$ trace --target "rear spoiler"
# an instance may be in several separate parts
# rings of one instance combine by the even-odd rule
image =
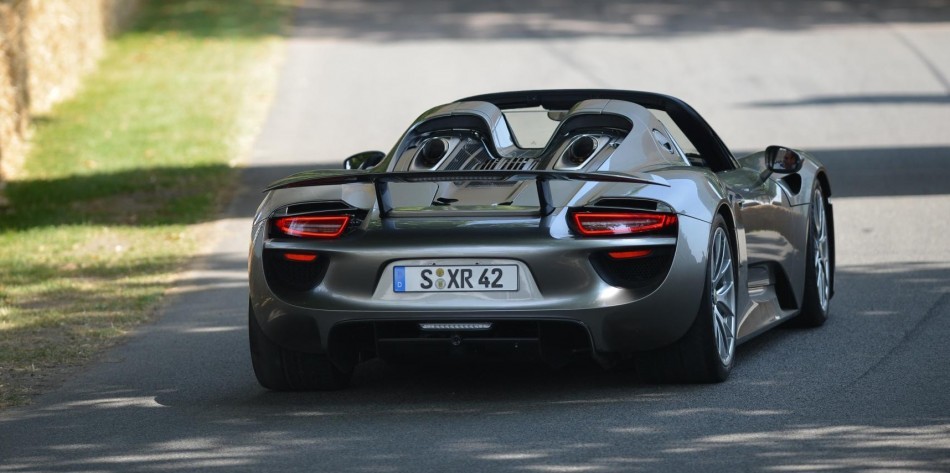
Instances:
[[[608,171],[586,172],[535,170],[429,171],[378,172],[359,170],[316,170],[298,173],[276,181],[265,188],[265,192],[280,189],[348,184],[374,184],[381,213],[384,217],[393,210],[388,188],[388,183],[497,181],[498,182],[535,180],[537,185],[540,211],[542,215],[549,215],[553,210],[549,181],[578,181],[623,183],[670,186],[665,180],[657,176],[641,174],[634,175]]]

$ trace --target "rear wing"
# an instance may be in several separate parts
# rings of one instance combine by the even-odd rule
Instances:
[[[607,171],[587,172],[554,171],[546,170],[494,170],[472,171],[428,171],[376,172],[360,170],[315,170],[295,174],[274,182],[265,188],[265,192],[281,189],[349,184],[374,184],[381,215],[388,216],[393,210],[388,183],[451,182],[468,182],[477,181],[488,182],[535,181],[538,193],[539,211],[542,216],[548,215],[554,211],[549,183],[551,181],[577,181],[623,183],[654,185],[669,187],[668,183],[658,176],[642,174],[635,175]]]

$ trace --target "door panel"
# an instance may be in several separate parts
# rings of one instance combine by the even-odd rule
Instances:
[[[739,337],[755,333],[792,314],[797,301],[801,300],[801,295],[792,293],[793,299],[786,297],[779,304],[779,293],[801,285],[783,283],[792,278],[803,278],[803,268],[799,269],[803,257],[797,244],[803,231],[799,209],[790,206],[785,190],[771,178],[761,179],[761,173],[751,169],[741,169],[717,173],[720,178],[738,198],[738,207],[744,226],[750,276],[748,280],[754,287],[747,288],[751,303],[748,314],[740,321]]]

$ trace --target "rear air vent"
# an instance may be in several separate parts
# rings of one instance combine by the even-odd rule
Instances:
[[[786,184],[793,195],[797,195],[801,191],[802,187],[802,179],[799,173],[791,174],[782,177],[782,181],[786,183]]]
[[[660,205],[658,202],[646,199],[624,198],[605,197],[598,200],[588,207],[636,210],[657,211]]]
[[[275,212],[275,215],[294,215],[306,213],[312,213],[333,212],[355,210],[352,206],[340,201],[333,201],[329,202],[318,202],[297,204],[286,207],[284,212]]]
[[[623,257],[624,252],[603,252],[592,255],[591,262],[598,273],[609,285],[635,290],[639,296],[643,296],[655,290],[665,278],[671,266],[674,253],[673,247],[651,247],[645,256],[639,256],[639,252],[629,251],[630,255],[637,254],[637,256],[632,258]]]
[[[365,347],[375,353],[367,353],[367,358],[374,354],[385,359],[411,359],[417,362],[440,362],[448,360],[461,359],[545,361],[554,365],[564,364],[579,354],[588,354],[591,350],[590,336],[585,326],[574,322],[558,321],[516,320],[433,319],[429,320],[361,322],[344,322],[333,326],[329,334],[330,357],[336,357],[334,347],[358,345]],[[426,326],[437,326],[438,330],[425,329]],[[479,330],[467,329],[472,326],[479,326]]]
[[[286,294],[311,290],[319,284],[326,272],[329,261],[325,254],[293,252],[274,249],[265,249],[263,255],[264,274],[269,287],[277,294]]]

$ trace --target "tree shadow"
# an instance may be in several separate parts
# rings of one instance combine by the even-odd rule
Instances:
[[[798,100],[786,101],[768,101],[754,102],[748,105],[757,108],[776,108],[810,106],[859,105],[937,105],[950,104],[950,95],[943,93],[937,94],[898,94],[864,95],[818,96]]]
[[[133,28],[123,34],[140,34],[172,32],[198,38],[211,38],[236,39],[278,35],[282,33],[284,21],[292,7],[294,2],[283,0],[243,0],[223,2],[212,0],[164,0],[144,3]]]
[[[253,165],[235,170],[224,165],[210,165],[191,167],[144,168],[110,173],[94,173],[47,180],[21,180],[8,182],[6,191],[12,207],[0,212],[0,224],[6,229],[21,231],[39,227],[80,224],[138,226],[199,223],[209,218],[204,209],[228,195],[235,195],[229,188],[233,172],[240,172],[238,199],[229,212],[230,217],[251,216],[263,196],[262,192],[266,185],[288,175],[305,170],[335,168],[339,165],[322,165],[291,164],[287,165]],[[942,195],[950,193],[950,168],[947,164],[950,147],[906,147],[898,148],[807,149],[828,168],[834,197],[864,197]]]
[[[757,29],[785,31],[811,30],[826,26],[871,24],[887,21],[933,23],[950,21],[950,2],[943,0],[868,0],[848,3],[813,0],[794,2],[743,0],[723,0],[712,3],[698,0],[646,1],[595,0],[580,2],[569,0],[531,0],[515,2],[504,0],[467,1],[401,0],[306,0],[295,9],[293,36],[318,39],[342,39],[380,43],[398,41],[453,40],[563,39],[593,37],[662,37],[695,35]],[[282,0],[221,2],[210,0],[164,0],[160,2],[147,2],[139,24],[129,33],[171,32],[201,38],[235,38],[281,34],[281,21],[296,2]]]
[[[439,40],[565,39],[591,37],[662,37],[695,35],[758,29],[785,31],[811,30],[831,25],[855,25],[879,23],[883,20],[909,22],[942,22],[950,19],[950,2],[921,0],[909,1],[884,0],[842,3],[819,1],[784,2],[745,0],[728,0],[709,2],[696,0],[644,1],[599,0],[580,2],[569,0],[537,0],[513,2],[502,0],[474,1],[427,1],[315,0],[306,2],[296,11],[294,35],[298,37],[354,40],[372,42]]]
[[[818,159],[826,168],[828,172],[833,198],[848,197],[923,196],[950,194],[950,147],[941,146],[874,148],[808,149],[804,150]],[[742,156],[753,151],[736,151],[736,156]]]
[[[117,225],[146,226],[196,223],[208,218],[208,209],[213,208],[223,192],[227,194],[231,168],[223,164],[196,166],[130,169],[126,171],[84,174],[52,179],[26,179],[7,182],[6,193],[11,205],[0,212],[0,225],[6,230],[25,230],[38,227],[69,225]]]
[[[250,216],[263,196],[262,192],[267,184],[299,171],[342,167],[334,164],[290,164],[286,165],[253,165],[235,170],[224,165],[185,167],[144,168],[110,173],[93,173],[54,179],[8,181],[6,193],[13,205],[0,212],[0,224],[6,229],[21,231],[39,227],[79,224],[137,226],[199,223],[210,218],[203,209],[229,195],[236,195],[229,188],[233,172],[240,173],[238,199],[229,212],[229,217]],[[942,195],[950,193],[950,168],[947,164],[950,147],[927,147],[823,149],[806,150],[818,158],[828,169],[834,197],[864,197]]]
[[[946,362],[950,349],[942,340],[950,333],[950,307],[941,292],[950,276],[950,267],[931,264],[904,263],[840,268],[840,287],[831,321],[819,330],[775,330],[739,348],[739,364],[728,382],[714,385],[646,385],[627,372],[604,372],[583,364],[559,371],[540,370],[530,365],[457,365],[395,366],[373,361],[361,366],[350,390],[324,393],[272,393],[255,385],[246,346],[244,288],[229,287],[182,294],[189,314],[168,314],[157,326],[107,357],[107,362],[66,387],[70,394],[46,396],[35,409],[0,418],[0,457],[11,471],[112,471],[301,469],[317,460],[326,471],[405,471],[457,469],[503,471],[721,471],[742,463],[761,470],[856,470],[875,469],[944,470],[948,464],[950,427],[950,375]],[[220,255],[211,259],[215,271],[241,271],[242,261]],[[920,307],[907,307],[907,298],[894,297],[912,286]],[[160,361],[141,355],[162,346]],[[207,347],[198,358],[192,347]]]

